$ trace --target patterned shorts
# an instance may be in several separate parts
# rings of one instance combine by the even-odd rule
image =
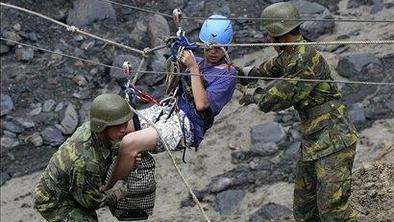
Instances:
[[[157,153],[165,151],[165,146],[164,148],[163,142],[167,144],[169,150],[174,151],[178,151],[184,148],[183,142],[185,142],[188,147],[192,146],[193,141],[194,137],[191,126],[190,122],[185,113],[181,109],[179,112],[175,111],[169,116],[167,115],[170,111],[170,107],[163,107],[154,105],[146,109],[140,110],[139,111],[142,115],[153,122],[156,122],[155,125],[162,139],[158,140],[155,151],[152,153]],[[141,118],[141,128],[148,128],[149,124]]]

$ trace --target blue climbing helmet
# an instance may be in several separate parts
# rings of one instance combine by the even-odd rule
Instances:
[[[226,17],[221,15],[211,15],[208,20],[207,18],[204,22],[200,31],[199,36],[200,40],[205,43],[210,44],[229,44],[232,42],[233,34],[233,29],[231,21]]]

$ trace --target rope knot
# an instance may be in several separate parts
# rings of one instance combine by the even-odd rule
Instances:
[[[75,26],[67,26],[67,31],[74,32],[75,32],[79,29]]]

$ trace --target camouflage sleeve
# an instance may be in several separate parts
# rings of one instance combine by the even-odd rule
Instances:
[[[272,59],[265,62],[260,65],[253,68],[250,72],[248,76],[265,77],[280,77],[284,75],[283,70],[284,70],[283,67],[282,57],[280,56],[273,58]]]
[[[70,191],[76,201],[83,206],[88,209],[97,209],[106,206],[110,206],[115,204],[117,200],[116,196],[113,192],[109,191],[105,192],[100,190],[103,185],[103,180],[101,175],[100,177],[100,170],[99,165],[93,162],[77,161],[72,171],[71,179],[72,178]]]
[[[254,101],[259,107],[263,112],[276,111],[282,110],[290,107],[301,102],[307,98],[314,87],[316,83],[312,82],[298,81],[299,78],[306,79],[310,79],[314,78],[314,73],[307,66],[305,67],[299,66],[295,64],[294,67],[287,67],[287,73],[291,73],[291,74],[283,77],[293,79],[288,81],[280,81],[277,83],[264,94],[254,94]]]

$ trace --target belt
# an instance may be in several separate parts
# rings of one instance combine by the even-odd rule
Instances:
[[[320,105],[315,106],[311,108],[304,110],[300,110],[299,113],[301,120],[305,121],[306,120],[312,119],[316,117],[330,112],[341,104],[338,100],[331,100],[327,102]]]

